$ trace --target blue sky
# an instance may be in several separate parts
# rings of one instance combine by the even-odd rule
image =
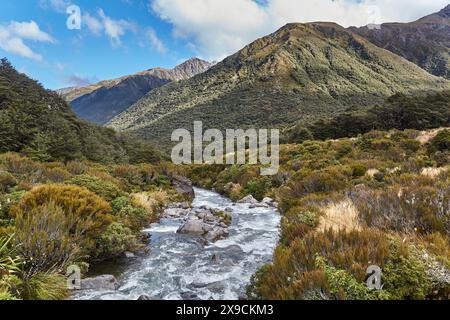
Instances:
[[[373,0],[163,0],[2,0],[0,14],[0,56],[6,56],[18,69],[43,83],[45,87],[53,89],[110,79],[158,66],[170,68],[191,57],[196,56],[209,60],[219,60],[236,51],[257,38],[270,33],[288,22],[333,21],[345,26],[396,21],[410,21],[439,10],[449,4],[450,0]],[[66,26],[68,15],[65,10],[71,3],[81,8],[81,30],[69,30]]]

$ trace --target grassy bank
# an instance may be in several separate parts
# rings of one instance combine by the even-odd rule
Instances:
[[[272,177],[259,176],[259,168],[254,166],[193,166],[189,168],[189,175],[196,184],[208,188],[213,188],[235,200],[251,194],[260,200],[265,196],[275,197],[280,204],[282,215],[281,238],[272,263],[265,266],[256,273],[248,290],[249,297],[267,299],[448,299],[450,292],[449,279],[450,269],[450,209],[449,170],[450,130],[422,132],[413,130],[396,131],[375,131],[350,139],[322,141],[306,141],[300,144],[283,145],[281,149],[281,169],[277,175]],[[366,270],[371,264],[382,268],[383,290],[370,291],[366,285]]]
[[[75,264],[81,267],[82,271],[86,272],[91,264],[121,256],[126,251],[136,252],[145,247],[141,230],[157,220],[162,209],[168,202],[184,200],[182,196],[176,192],[169,179],[174,172],[170,165],[104,165],[87,161],[55,162],[47,163],[34,161],[14,153],[0,154],[0,299],[64,299],[67,295],[65,274],[67,266]]]

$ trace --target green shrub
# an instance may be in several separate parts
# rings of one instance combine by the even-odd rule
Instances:
[[[68,297],[67,282],[65,276],[58,274],[39,273],[32,276],[32,277],[22,281],[21,282],[18,288],[19,291],[23,300],[62,300]]]
[[[74,178],[66,182],[67,184],[76,185],[87,189],[93,192],[102,197],[107,201],[111,201],[123,194],[119,188],[114,184],[110,182],[100,179],[100,178],[87,175],[81,175]]]
[[[400,244],[393,244],[392,253],[390,260],[383,268],[382,281],[384,285],[384,289],[390,293],[392,299],[397,299],[418,300],[425,299],[431,292],[431,284],[427,275],[426,266],[410,249],[403,247],[402,249]]]
[[[82,251],[86,254],[97,257],[100,255],[96,251],[96,243],[97,239],[111,223],[113,220],[111,207],[107,202],[97,195],[86,189],[77,186],[67,185],[43,185],[35,188],[24,196],[18,204],[10,209],[11,212],[18,222],[18,233],[23,226],[27,230],[31,231],[36,228],[36,231],[40,231],[45,238],[45,228],[41,229],[38,223],[36,226],[37,220],[31,216],[44,212],[49,222],[48,225],[55,228],[54,232],[67,236],[66,231],[70,230],[71,235],[83,241]],[[23,235],[25,239],[31,237],[30,242],[39,245],[39,237],[33,241],[33,235],[30,235],[25,231]],[[62,230],[58,230],[58,220],[66,228]],[[80,229],[74,226],[82,226],[85,232],[76,232]],[[47,237],[53,236],[50,232]],[[65,217],[61,217],[63,212]]]
[[[107,257],[112,258],[117,256],[125,251],[133,251],[138,246],[138,242],[136,237],[132,231],[128,228],[119,223],[112,223],[107,229],[100,237],[98,241],[98,246],[97,250],[98,254],[102,257]]]
[[[266,177],[262,177],[254,179],[253,179],[246,184],[244,188],[244,193],[250,195],[251,195],[260,201],[262,200],[271,187],[271,181]]]
[[[21,257],[24,261],[24,267],[23,278],[29,280],[36,275],[40,273],[59,273],[64,272],[69,265],[82,257],[82,249],[87,242],[83,235],[89,227],[87,222],[80,219],[69,212],[64,212],[62,208],[53,202],[49,202],[41,206],[33,208],[26,214],[17,215],[15,221],[15,226],[16,234],[14,239]]]
[[[111,202],[111,205],[114,213],[117,214],[121,212],[122,210],[123,209],[131,204],[131,202],[129,198],[125,196],[120,196],[122,197],[118,197]]]
[[[361,164],[356,164],[351,167],[352,171],[352,174],[353,178],[357,178],[362,177],[366,174],[367,170],[368,170],[367,167]]]
[[[428,149],[431,154],[432,153],[439,151],[450,151],[450,130],[446,129],[441,131],[429,142]]]
[[[17,185],[18,182],[14,176],[8,172],[4,172],[0,170],[0,193],[4,192],[8,192],[9,189]]]

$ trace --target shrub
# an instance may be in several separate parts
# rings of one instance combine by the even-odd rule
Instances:
[[[118,197],[111,202],[112,209],[115,214],[117,214],[121,212],[125,207],[129,206],[131,202],[129,198],[125,196],[120,196],[122,197]]]
[[[450,130],[446,129],[441,131],[429,142],[428,149],[430,153],[433,153],[439,151],[449,151],[450,149]]]
[[[87,173],[87,172],[89,169],[89,168],[84,162],[76,161],[71,161],[66,164],[66,170],[72,174],[73,175],[81,175]]]
[[[22,299],[27,300],[61,300],[65,299],[68,295],[67,284],[67,280],[63,275],[57,274],[39,273],[26,280],[22,280],[18,288]]]
[[[100,178],[87,175],[81,175],[74,178],[66,182],[69,184],[78,186],[83,187],[93,192],[102,197],[107,201],[111,201],[123,194],[119,188],[114,184],[110,182],[100,179]]]
[[[423,261],[417,257],[415,253],[410,249],[397,243],[392,243],[392,252],[390,260],[383,268],[382,280],[384,285],[384,289],[388,291],[391,295],[391,298],[397,300],[401,299],[416,300],[424,299],[430,294],[431,284],[426,271],[426,266]]]
[[[331,271],[344,270],[347,278],[347,284],[358,283],[365,283],[365,272],[368,266],[374,264],[382,267],[389,261],[390,251],[390,243],[384,233],[374,230],[369,230],[346,232],[334,232],[330,230],[323,233],[311,232],[301,239],[296,239],[288,246],[281,246],[276,249],[274,256],[273,263],[261,269],[254,284],[258,296],[264,299],[307,299],[312,295],[321,298],[333,298],[333,288],[338,288],[339,283],[332,282],[343,276],[342,272],[334,273],[334,279],[327,279],[326,270],[316,263],[318,254],[327,262],[327,266],[332,267]],[[351,286],[343,289],[352,290]],[[314,292],[323,294],[313,295]]]
[[[83,236],[89,226],[87,222],[79,219],[71,212],[65,213],[62,208],[53,202],[49,202],[37,207],[32,208],[27,214],[20,214],[16,216],[15,223],[15,228],[16,232],[15,239],[20,256],[24,259],[25,266],[23,276],[28,282],[33,277],[41,273],[60,273],[64,271],[69,264],[81,258],[81,249],[85,243]]]
[[[250,195],[251,195],[260,201],[264,198],[265,194],[270,190],[271,186],[271,182],[268,177],[259,177],[261,178],[257,178],[253,179],[246,184],[244,189],[244,193]]]
[[[82,233],[83,239],[83,252],[92,255],[99,256],[95,251],[95,244],[96,240],[113,220],[111,213],[111,208],[109,204],[97,195],[86,189],[77,186],[63,185],[43,185],[35,188],[24,196],[20,202],[10,210],[12,214],[26,225],[25,221],[30,221],[29,215],[51,205],[51,206],[60,208],[67,218],[66,222],[71,222],[82,225],[87,225],[86,233]],[[75,233],[72,229],[70,233]]]
[[[117,256],[121,253],[128,250],[132,251],[138,246],[138,242],[136,237],[130,229],[124,226],[119,223],[112,223],[103,234],[99,237],[97,252],[101,258],[105,257],[112,258]]]
[[[352,175],[354,179],[355,178],[363,177],[366,173],[368,169],[367,167],[361,164],[356,164],[351,167],[352,171]]]
[[[9,189],[17,185],[18,182],[13,175],[8,172],[6,172],[0,171],[0,193],[4,192],[8,192]]]
[[[51,183],[61,183],[70,178],[70,173],[66,170],[61,168],[55,167],[57,168],[51,168],[46,170],[44,174],[46,178],[46,182]]]
[[[434,187],[423,185],[415,185],[407,186],[403,182],[403,187],[395,186],[382,190],[360,189],[352,194],[353,201],[357,207],[361,217],[369,227],[375,227],[386,231],[391,230],[399,232],[413,232],[416,230],[422,233],[440,232],[447,235],[450,231],[450,219],[448,218],[449,206],[449,195],[444,186],[440,187]]]

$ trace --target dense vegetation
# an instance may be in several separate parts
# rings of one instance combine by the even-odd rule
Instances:
[[[169,202],[185,199],[171,186],[170,179],[174,172],[168,164],[152,165],[148,164],[136,165],[103,165],[86,161],[54,162],[37,162],[14,153],[0,154],[0,299],[62,299],[68,294],[64,275],[69,265],[78,264],[85,273],[90,264],[109,259],[119,257],[126,251],[136,252],[144,248],[142,229],[157,220],[162,208]]]
[[[282,213],[281,238],[272,263],[265,266],[256,273],[248,290],[249,298],[278,299],[448,299],[450,292],[450,188],[450,130],[428,132],[391,130],[387,132],[372,131],[356,138],[324,141],[306,141],[300,144],[283,145],[281,149],[281,171],[271,178],[259,176],[257,166],[192,166],[189,170],[192,181],[209,188],[214,188],[236,200],[250,194],[261,200],[265,196],[275,197],[279,202]],[[370,291],[366,285],[366,270],[372,264],[382,268],[383,290]]]
[[[440,127],[450,126],[450,91],[443,91],[445,92],[429,94],[425,96],[408,96],[401,94],[394,95],[388,99],[381,105],[377,105],[367,110],[360,110],[357,107],[348,109],[347,111],[328,120],[320,120],[308,125],[301,123],[285,130],[284,135],[285,142],[290,143],[299,143],[308,140],[320,140],[333,139],[356,136],[374,130],[383,130],[396,129],[401,130],[410,129],[423,130]]]
[[[113,130],[78,120],[67,103],[54,92],[43,88],[39,83],[16,71],[6,59],[1,59],[0,67],[0,153],[9,151],[27,154],[30,158],[41,161],[64,161],[85,159],[105,163],[131,163],[154,162],[161,159],[162,155],[152,146],[135,140],[122,134],[118,134]]]

